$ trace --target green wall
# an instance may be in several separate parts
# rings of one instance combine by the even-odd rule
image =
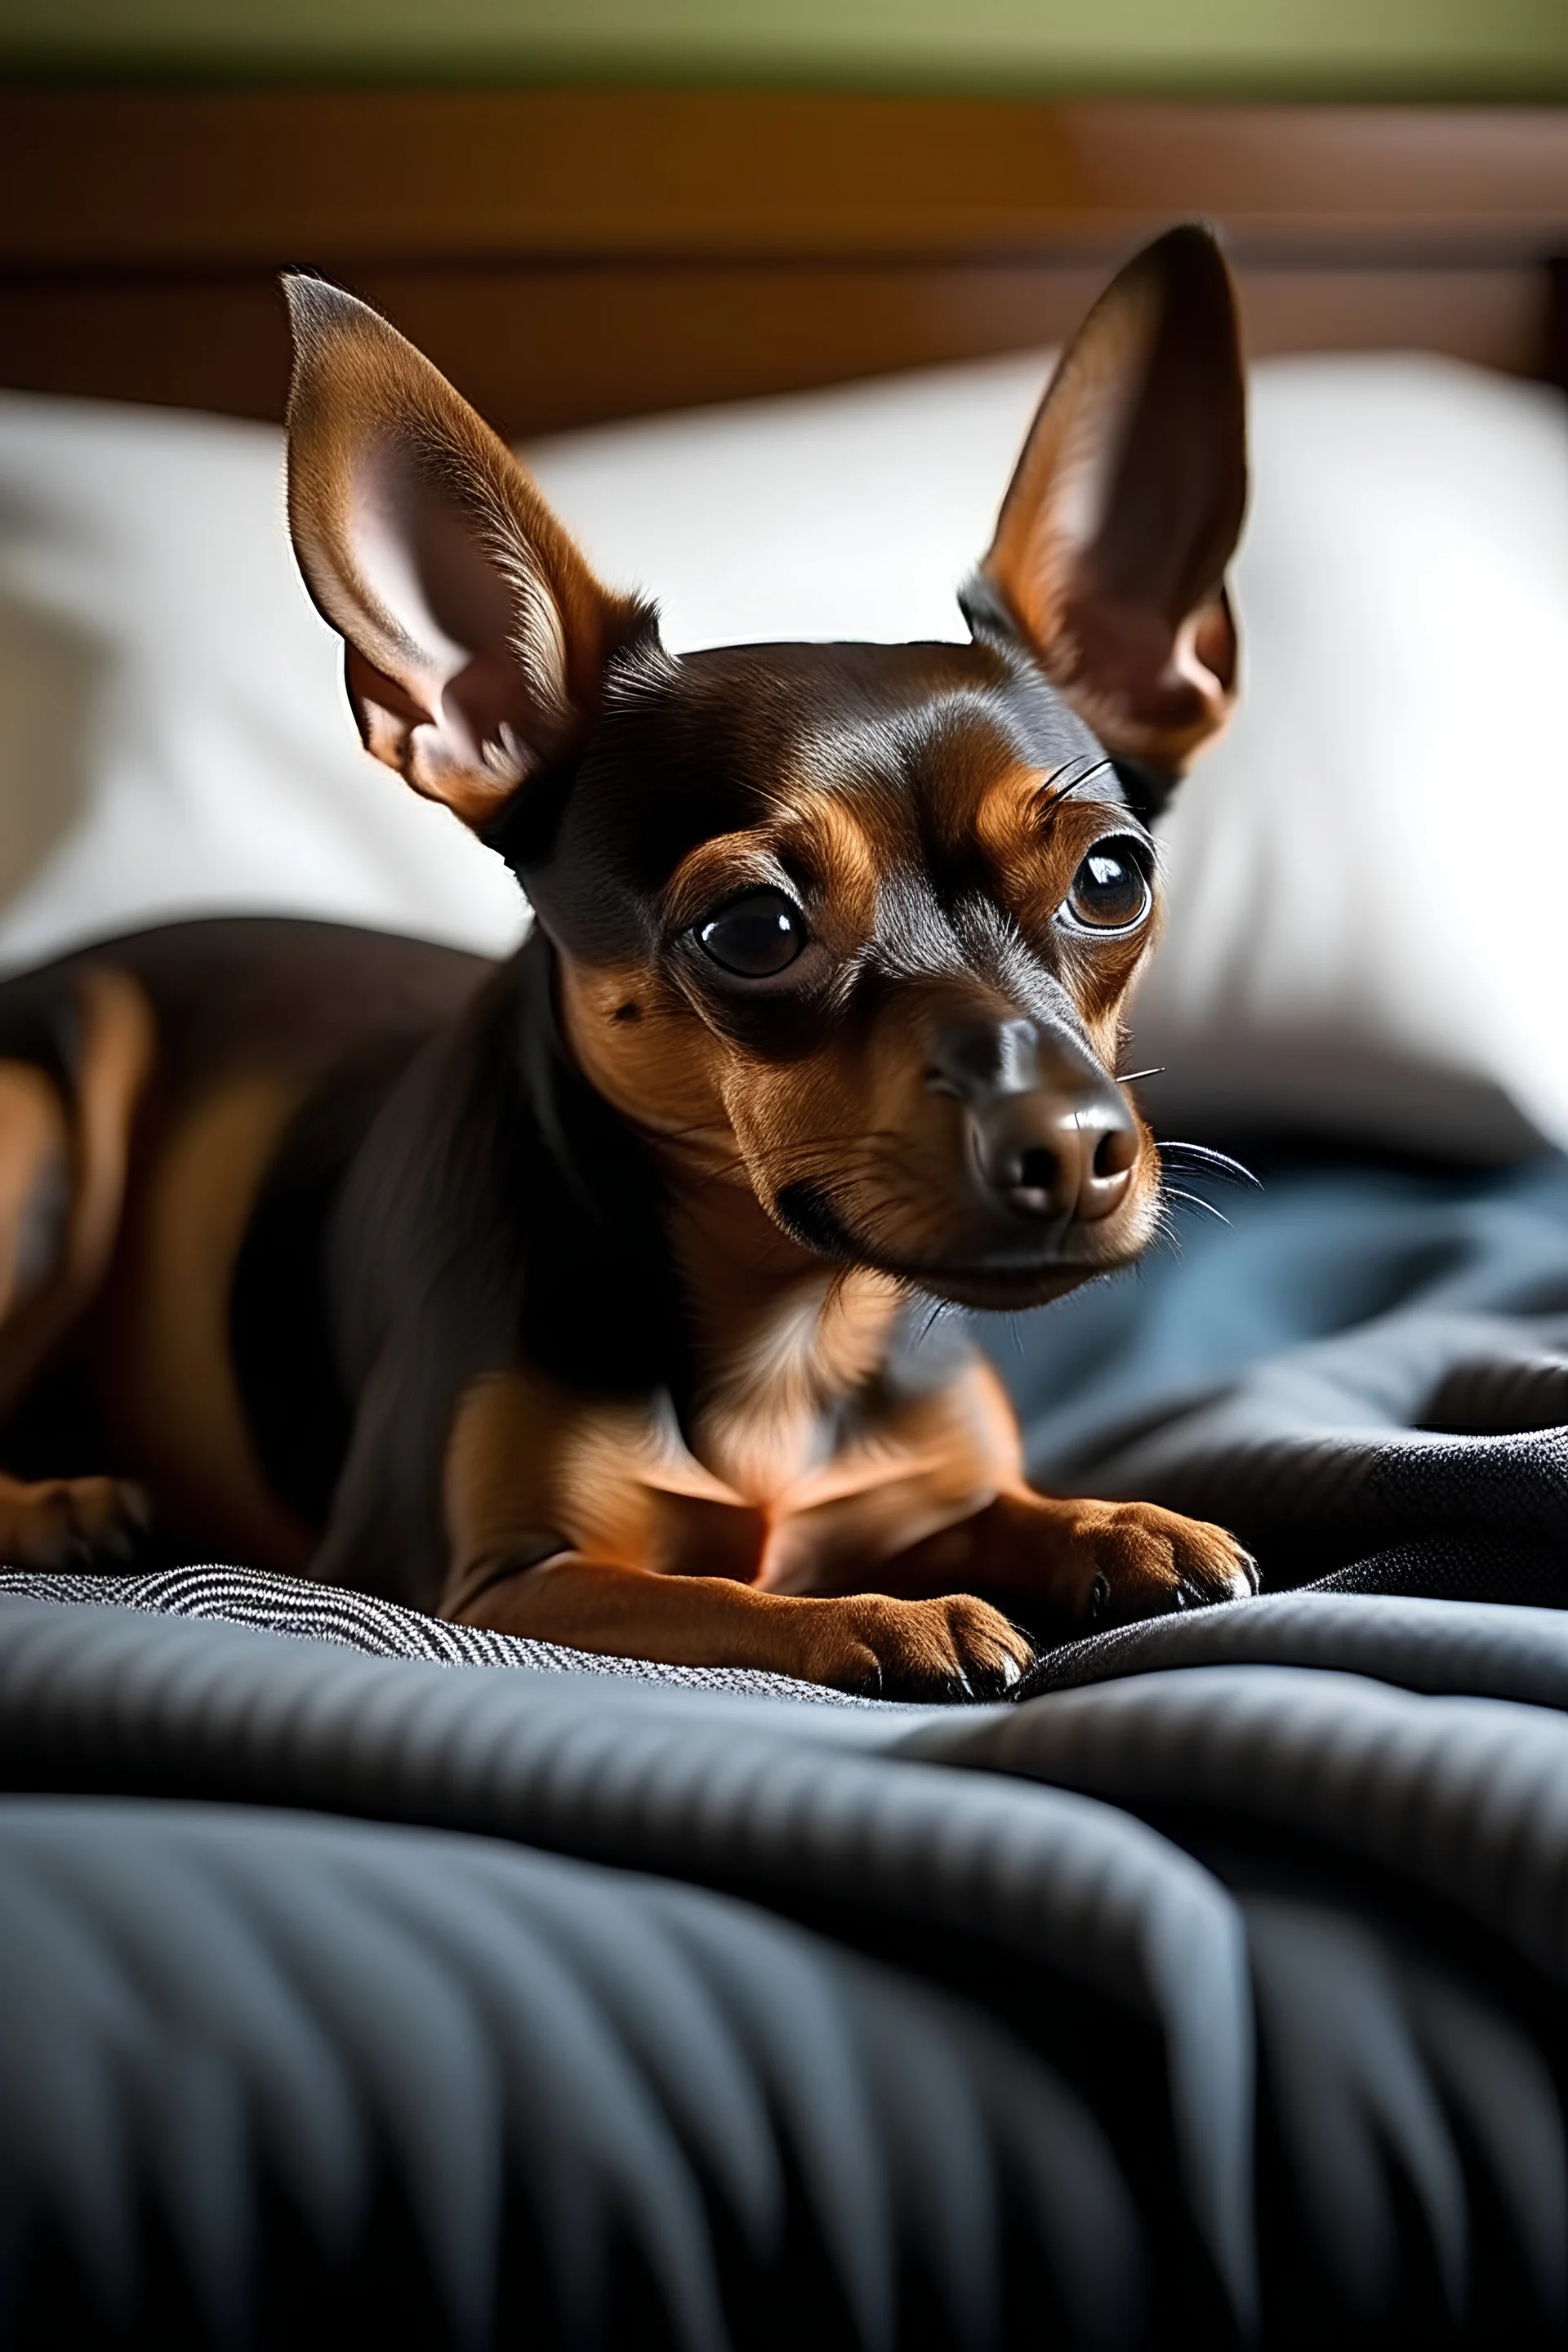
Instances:
[[[0,71],[163,77],[663,80],[1018,90],[1087,89],[1558,99],[1568,95],[1568,0],[0,0]]]

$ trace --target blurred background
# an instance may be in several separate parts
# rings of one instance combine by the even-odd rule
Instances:
[[[957,635],[953,587],[979,550],[1058,343],[1139,240],[1194,213],[1220,224],[1240,281],[1253,373],[1254,505],[1237,573],[1247,667],[1241,719],[1184,791],[1166,836],[1172,920],[1140,1011],[1139,1059],[1171,1063],[1162,1111],[1229,1133],[1247,1119],[1493,1160],[1568,1138],[1567,950],[1539,880],[1568,859],[1568,756],[1559,707],[1568,637],[1568,6],[1546,0],[5,0],[0,12],[0,963],[26,963],[82,938],[209,908],[292,908],[504,950],[526,919],[509,877],[447,815],[401,794],[353,743],[330,642],[300,592],[282,530],[279,434],[289,366],[278,268],[319,268],[384,309],[526,455],[605,573],[658,594],[673,646],[773,636]]]
[[[222,6],[200,0],[10,0],[6,52],[25,67],[76,71],[436,76],[738,80],[760,78],[808,85],[920,83],[937,88],[1127,88],[1216,95],[1534,98],[1564,68],[1561,11],[1544,0],[1200,0],[1177,7],[1154,0],[973,0],[963,8],[926,0],[250,0]]]
[[[1540,365],[1544,301],[1537,270],[1556,250],[1568,172],[1553,104],[1568,99],[1568,11],[1556,0],[8,0],[0,14],[0,344],[6,383],[278,415],[286,365],[270,272],[282,261],[336,268],[426,342],[502,428],[515,434],[1039,342],[1071,323],[1108,263],[1146,227],[1195,209],[1224,220],[1247,277],[1256,349],[1413,342],[1519,368]]]

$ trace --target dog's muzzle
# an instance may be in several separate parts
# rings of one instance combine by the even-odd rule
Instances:
[[[988,1212],[1016,1228],[1099,1223],[1122,1204],[1131,1188],[1139,1152],[1137,1126],[1120,1089],[1074,1039],[1026,1018],[955,1023],[937,1032],[929,1052],[926,1085],[931,1091],[953,1097],[961,1106],[972,1181]]]

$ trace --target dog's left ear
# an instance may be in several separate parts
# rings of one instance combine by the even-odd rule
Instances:
[[[1057,367],[1005,497],[992,545],[963,602],[977,631],[1002,626],[1023,637],[1050,679],[1112,753],[1174,778],[1227,718],[1236,691],[1237,635],[1223,578],[1243,520],[1247,490],[1245,393],[1234,285],[1217,243],[1206,227],[1190,224],[1169,232],[1132,258],[1100,298]]]
[[[606,655],[647,620],[644,610],[604,588],[517,458],[424,356],[365,304],[321,280],[286,278],[296,360],[288,415],[289,514],[295,551],[314,603],[344,640],[347,689],[366,746],[417,790],[478,826],[497,814],[535,772],[570,755],[594,723]]]

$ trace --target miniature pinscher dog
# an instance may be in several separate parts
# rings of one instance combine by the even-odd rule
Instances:
[[[1048,1497],[1030,1490],[1006,1394],[977,1354],[912,1343],[931,1301],[1026,1309],[1134,1261],[1161,1213],[1158,1151],[1117,1069],[1128,993],[1155,937],[1158,887],[1149,821],[1232,706],[1237,649],[1224,580],[1246,501],[1245,405],[1232,284],[1209,233],[1184,226],[1134,257],[1094,308],[1053,375],[963,605],[969,643],[760,646],[671,656],[651,604],[603,587],[525,469],[416,350],[357,299],[309,278],[287,281],[297,354],[288,429],[289,526],[309,593],[345,644],[347,691],[367,749],[506,859],[535,911],[531,936],[505,964],[331,925],[258,919],[174,925],[81,952],[0,989],[0,1558],[17,1565],[118,1564],[153,1526],[167,1556],[236,1559],[374,1591],[468,1623],[665,1663],[762,1668],[886,1696],[997,1695],[1031,1659],[1016,1618],[1062,1633],[1257,1589],[1249,1559],[1226,1532],[1152,1506]]]

